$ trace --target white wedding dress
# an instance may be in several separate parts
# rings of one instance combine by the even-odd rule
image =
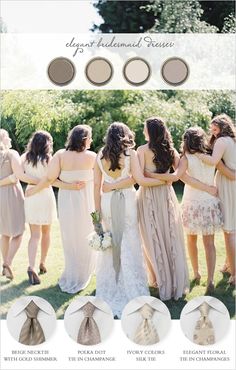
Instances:
[[[124,229],[121,243],[120,262],[119,274],[117,279],[113,263],[112,248],[98,252],[96,274],[96,296],[102,299],[108,303],[112,309],[114,316],[121,317],[122,310],[127,303],[134,298],[139,296],[150,295],[147,283],[147,278],[144,266],[144,259],[142,253],[141,244],[138,226],[136,192],[134,187],[118,190],[124,194],[125,205],[124,212],[118,216],[124,218]],[[101,208],[103,225],[104,231],[112,231],[111,202],[113,191],[108,193],[103,193],[101,199]],[[97,159],[100,168],[103,174],[105,182],[112,183],[127,178],[130,174],[130,156],[125,156],[125,164],[120,177],[115,179],[109,176],[103,168],[101,160],[101,151]]]

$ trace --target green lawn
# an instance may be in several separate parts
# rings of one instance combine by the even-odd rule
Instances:
[[[20,250],[15,258],[13,268],[15,278],[12,282],[6,281],[5,277],[1,277],[1,305],[2,317],[5,318],[9,308],[14,302],[18,298],[25,295],[36,295],[42,297],[50,302],[54,308],[59,319],[63,318],[65,310],[76,295],[69,294],[61,292],[57,284],[58,279],[62,273],[64,260],[60,236],[59,224],[57,222],[53,225],[52,232],[52,241],[47,261],[48,273],[41,276],[41,284],[34,286],[29,285],[27,273],[28,262],[27,255],[27,243],[29,236],[29,231],[27,227]],[[225,257],[225,251],[223,239],[223,233],[218,233],[216,237],[217,258],[215,278],[215,283],[216,287],[214,296],[222,301],[228,308],[231,317],[234,317],[234,295],[235,291],[227,284],[228,277],[219,272],[220,267],[223,265]],[[170,310],[173,319],[178,319],[180,315],[181,310],[188,300],[200,295],[204,295],[206,287],[206,266],[203,247],[201,239],[199,237],[199,259],[201,268],[202,278],[200,286],[191,287],[190,292],[185,298],[178,301],[172,301],[165,302]],[[77,295],[95,295],[96,281],[94,276],[88,287]],[[157,290],[151,288],[151,294],[157,297]],[[190,279],[192,276],[192,271],[188,260],[190,275]]]

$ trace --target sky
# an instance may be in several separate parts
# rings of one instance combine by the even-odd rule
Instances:
[[[97,13],[90,0],[1,0],[1,16],[7,28],[7,32],[28,33],[88,33],[94,22],[97,24],[101,23],[101,18]]]

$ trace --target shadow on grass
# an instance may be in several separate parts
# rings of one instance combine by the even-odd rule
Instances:
[[[25,296],[37,296],[42,298],[46,300],[51,304],[55,311],[58,319],[62,319],[64,316],[64,312],[71,302],[71,301],[75,299],[79,296],[94,295],[96,291],[94,289],[90,290],[88,286],[86,289],[75,294],[71,294],[63,292],[59,288],[58,284],[49,286],[49,287],[36,290],[35,292],[30,292],[30,294],[28,290],[29,286],[29,283],[27,279],[20,283],[15,285],[10,284],[7,282],[1,283],[1,286],[4,286],[4,291],[1,296],[1,306],[7,305],[8,307],[11,303],[13,296],[14,300],[18,298]],[[7,314],[5,313],[1,315],[1,319],[5,319]],[[10,287],[7,287],[8,283]]]

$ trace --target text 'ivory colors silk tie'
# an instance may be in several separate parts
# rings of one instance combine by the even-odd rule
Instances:
[[[88,302],[82,307],[83,315],[84,313],[84,318],[80,326],[78,334],[77,342],[84,345],[94,345],[100,343],[101,341],[100,333],[97,324],[92,316],[93,316],[96,307],[90,302]]]
[[[25,311],[27,318],[25,322],[22,327],[19,338],[19,342],[23,344],[30,345],[37,345],[43,343],[45,340],[45,338],[43,330],[37,318],[39,310],[40,310],[38,306],[32,301],[26,306]]]
[[[141,345],[150,345],[159,342],[159,337],[156,329],[152,320],[153,315],[155,310],[150,306],[148,304],[144,304],[144,305],[139,311],[143,319],[141,323],[138,327],[136,333],[135,332],[134,342]]]
[[[199,320],[197,322],[194,332],[193,339],[194,343],[201,345],[215,344],[215,340],[214,329],[211,321],[208,317],[209,311],[209,305],[205,302],[201,304],[202,305],[198,308],[199,310],[201,315]]]

